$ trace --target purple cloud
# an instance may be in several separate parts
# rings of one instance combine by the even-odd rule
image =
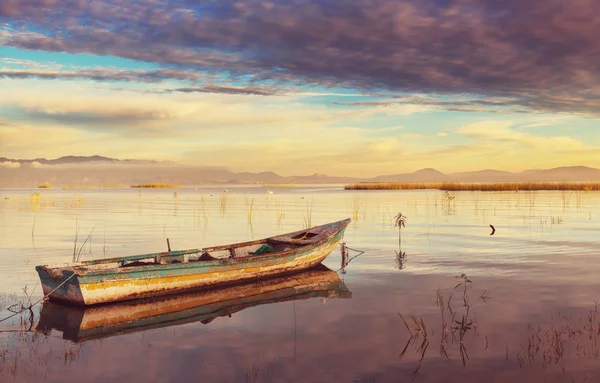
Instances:
[[[175,88],[166,91],[169,92],[194,93],[215,93],[237,95],[251,95],[268,96],[272,96],[280,94],[277,90],[251,87],[218,86],[214,85],[207,85],[200,87],[195,87]]]
[[[167,80],[181,80],[194,82],[200,80],[203,76],[197,72],[167,69],[151,70],[122,70],[111,68],[96,68],[94,69],[60,70],[11,69],[0,69],[0,78],[24,79],[29,78],[52,79],[85,79],[99,81],[133,81],[147,83],[155,83]]]
[[[600,107],[598,56],[600,51],[596,15],[600,13],[600,2],[589,0],[549,0],[544,2],[465,0],[360,0],[342,3],[330,1],[303,0],[266,3],[261,1],[235,2],[173,2],[144,0],[133,3],[120,0],[87,2],[72,0],[5,0],[0,6],[0,21],[8,23],[15,30],[0,33],[0,43],[21,48],[118,56],[198,71],[205,71],[260,81],[276,81],[379,90],[443,94],[474,94],[480,97],[513,97],[516,106],[534,109],[596,114]]]

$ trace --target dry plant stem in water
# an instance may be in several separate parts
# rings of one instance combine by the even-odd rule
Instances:
[[[397,312],[410,334],[410,337],[404,347],[400,354],[398,355],[397,359],[402,359],[411,344],[413,344],[421,337],[423,338],[422,341],[417,349],[417,353],[419,354],[419,359],[418,364],[416,368],[412,374],[414,375],[420,370],[421,364],[424,359],[427,350],[429,345],[428,335],[424,321],[422,317],[418,317],[411,313],[409,317],[413,324],[415,333],[412,332],[407,322],[401,313]]]
[[[304,221],[304,225],[306,229],[312,227],[312,209],[313,201],[311,200],[310,202],[306,200],[306,212],[302,212]]]
[[[463,298],[464,313],[460,314],[460,319],[456,319],[458,312],[453,309],[451,305],[453,294],[449,295],[447,302],[444,299],[443,293],[439,288],[436,292],[436,304],[440,313],[440,342],[439,349],[440,355],[450,360],[448,352],[448,338],[452,333],[452,341],[457,340],[462,364],[465,368],[469,357],[466,349],[465,340],[467,333],[475,326],[473,321],[470,317],[470,307],[468,295],[468,285],[472,283],[470,279],[464,273],[456,277],[461,279],[461,282],[456,285],[455,288],[462,288]],[[409,334],[409,339],[398,356],[400,360],[406,353],[410,346],[418,344],[416,351],[419,359],[417,367],[412,375],[418,373],[430,342],[425,322],[422,316],[417,316],[411,312],[406,319],[399,311],[398,314]],[[486,336],[486,348],[490,344]],[[446,315],[447,308],[450,316],[448,320]],[[419,343],[415,343],[419,339],[423,340]]]
[[[399,252],[401,252],[401,229],[404,227],[408,217],[404,216],[400,211],[394,218],[394,224],[397,228],[398,226],[399,244]]]

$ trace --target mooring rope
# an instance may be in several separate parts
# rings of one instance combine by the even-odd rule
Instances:
[[[75,272],[72,274],[62,282],[54,289],[40,299],[34,303],[27,307],[24,307],[21,311],[13,313],[13,314],[5,318],[1,319],[0,318],[0,322],[6,321],[7,320],[18,315],[19,315],[28,310],[30,310],[36,305],[45,300],[55,291],[61,287],[69,280],[74,276],[77,274]]]
[[[336,272],[344,269],[351,261],[366,252],[364,251],[355,249],[348,247],[343,241],[341,244],[340,242],[342,254],[342,261],[343,266],[339,269],[335,270]],[[350,258],[345,259],[347,255],[345,249],[354,251],[358,253],[354,256]]]

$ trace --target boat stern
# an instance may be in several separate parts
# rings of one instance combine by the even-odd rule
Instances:
[[[44,296],[48,296],[48,299],[78,305],[84,305],[85,303],[79,283],[78,277],[73,270],[66,268],[55,268],[47,266],[36,266],[36,270],[38,273],[43,290]]]

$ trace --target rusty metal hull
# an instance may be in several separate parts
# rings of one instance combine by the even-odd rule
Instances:
[[[76,342],[80,342],[139,331],[167,327],[186,323],[199,322],[206,324],[219,317],[230,317],[235,313],[250,307],[281,302],[319,297],[328,298],[351,298],[351,294],[337,273],[321,265],[311,269],[290,275],[277,277],[225,287],[210,289],[191,293],[87,307],[75,307],[52,302],[45,302],[42,308],[39,322],[36,331],[48,333],[55,329],[63,333],[63,338]]]
[[[36,266],[45,295],[49,295],[50,300],[61,301],[77,305],[88,305],[158,296],[183,291],[241,282],[304,270],[319,264],[333,251],[341,239],[350,219],[340,221],[308,229],[255,241],[200,249],[194,249],[90,261],[54,267],[48,266]],[[274,245],[279,251],[258,255],[249,254],[236,255],[236,251],[259,246],[264,244]],[[229,250],[230,256],[221,258],[211,258],[210,252],[215,253]],[[153,259],[149,264],[138,264],[142,259]],[[200,258],[200,253],[209,259]],[[195,261],[188,258],[196,256]]]

